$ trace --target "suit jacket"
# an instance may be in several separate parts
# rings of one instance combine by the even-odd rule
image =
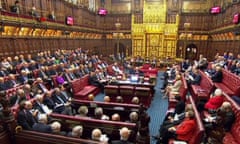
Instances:
[[[20,111],[19,112],[17,117],[17,121],[20,126],[22,126],[22,128],[27,130],[31,130],[33,125],[35,125],[33,124],[37,122],[36,121],[33,116],[29,111],[30,110],[22,110]]]
[[[116,141],[112,141],[111,144],[134,144],[130,142],[129,141],[121,140],[120,140],[114,140]]]
[[[5,82],[1,83],[0,84],[0,91],[6,90],[11,87],[8,87],[7,83],[3,83]]]
[[[36,123],[32,126],[32,130],[39,132],[50,133],[52,132],[51,126],[41,123]]]
[[[201,75],[199,74],[194,74],[193,76],[194,80],[191,81],[191,84],[198,85],[200,85],[201,79]]]
[[[99,83],[98,79],[96,75],[91,76],[89,78],[89,82],[91,85],[98,86],[99,84]]]
[[[196,124],[195,120],[193,119],[186,118],[183,122],[178,125],[176,130],[177,138],[178,140],[189,141],[192,136],[193,131],[195,130]]]
[[[27,83],[29,81],[29,77],[27,76],[23,76],[21,75],[18,77],[18,81],[22,84]]]
[[[222,82],[223,76],[223,75],[222,71],[217,71],[214,75],[213,74],[211,78],[213,82]]]
[[[17,84],[19,83],[15,80],[9,80],[6,82],[6,86],[7,84],[8,89],[12,88]]]
[[[18,95],[14,95],[16,96],[11,96],[10,99],[10,105],[13,106],[17,103],[18,104],[20,104],[22,100],[23,101],[27,99],[25,98],[27,97],[19,98]]]

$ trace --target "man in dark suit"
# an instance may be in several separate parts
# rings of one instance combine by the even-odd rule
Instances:
[[[69,99],[64,96],[63,93],[62,94],[60,88],[55,88],[53,94],[52,93],[52,98],[55,104],[55,105],[54,109],[56,109],[58,113],[66,114],[68,115],[72,115],[71,101],[70,97]]]
[[[99,81],[97,77],[95,72],[91,72],[89,78],[89,82],[90,84],[95,86],[99,88],[100,88],[100,91],[101,89],[103,93],[104,88],[104,84]]]
[[[124,127],[120,129],[120,140],[115,140],[110,143],[113,144],[134,144],[130,142],[129,143],[128,139],[130,135],[131,131],[126,127]]]
[[[19,75],[18,80],[21,84],[23,84],[27,83],[31,81],[31,77],[25,70],[21,70],[21,74]]]
[[[10,105],[13,106],[14,106],[21,103],[23,101],[27,100],[23,89],[19,89],[18,88],[17,93],[15,96],[11,96],[10,99]]]
[[[15,77],[15,75],[11,74],[10,74],[8,75],[8,79],[7,83],[6,81],[8,88],[12,88],[18,86],[19,84]]]
[[[216,71],[211,77],[212,81],[215,82],[220,82],[218,83],[222,82],[223,76],[222,70],[221,66],[216,66]]]
[[[38,123],[34,123],[32,127],[32,130],[40,132],[49,133],[53,132],[52,131],[52,129],[50,125],[47,125],[48,119],[47,120],[47,115],[45,114],[40,114],[38,117]]]
[[[20,106],[20,110],[17,117],[17,121],[20,126],[22,126],[22,128],[28,130],[32,130],[32,127],[36,121],[34,117],[37,113],[37,111],[34,111],[33,114],[29,111],[32,109],[32,103],[29,101],[25,101],[21,102]]]
[[[51,110],[47,107],[47,106],[43,104],[43,95],[38,94],[35,96],[36,100],[36,101],[33,107],[33,108],[37,110],[42,114],[49,114],[53,111]]]
[[[0,77],[0,91],[3,91],[8,89],[7,83],[5,82],[3,77]]]
[[[200,76],[199,71],[200,70],[196,69],[191,70],[194,72],[191,74],[187,77],[186,76],[187,82],[190,86],[191,84],[196,85],[200,85],[201,79],[201,74]]]

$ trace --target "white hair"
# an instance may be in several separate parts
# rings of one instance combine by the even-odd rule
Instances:
[[[214,93],[215,96],[221,96],[222,94],[222,90],[220,89],[216,89]]]

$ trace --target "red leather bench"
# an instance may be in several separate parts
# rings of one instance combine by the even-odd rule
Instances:
[[[72,102],[76,107],[79,106],[84,105],[88,107],[88,116],[93,117],[94,115],[94,111],[96,107],[102,107],[105,114],[107,114],[109,116],[114,115],[112,114],[118,113],[120,116],[121,121],[129,121],[129,114],[134,111],[137,112],[139,111],[140,105],[130,104],[121,103],[109,102],[105,103],[105,102],[94,101],[82,100],[78,100],[74,99]]]
[[[131,131],[131,135],[132,135],[130,140],[131,142],[135,142],[136,134],[136,125],[135,123],[121,122],[116,121],[104,120],[95,119],[88,117],[78,117],[60,114],[52,114],[50,115],[53,119],[53,120],[55,119],[61,122],[65,126],[71,125],[74,124],[82,125],[84,127],[84,131],[86,134],[87,135],[91,136],[91,131],[95,128],[100,128],[111,140],[115,140],[119,139],[119,129],[123,128],[121,127],[126,127],[130,129]]]
[[[193,96],[195,100],[207,100],[209,99],[211,94],[214,89],[214,83],[212,81],[204,72],[200,71],[199,72],[201,75],[201,80],[200,85],[191,85],[191,87],[190,91]]]
[[[234,74],[229,71],[223,69],[222,71],[223,73],[223,79],[221,83],[214,83],[216,87],[222,89],[222,91],[229,95],[229,96],[238,95],[240,94],[240,77]]]
[[[141,70],[144,74],[144,76],[155,76],[156,77],[158,73],[158,69],[156,68],[151,68],[151,64],[145,64],[140,68],[140,72]]]
[[[204,131],[205,131],[201,118],[195,104],[195,102],[191,96],[189,98],[190,105],[191,103],[195,114],[195,118],[197,125],[197,126],[192,134],[192,136],[188,143],[189,144],[200,144],[202,139],[204,135]],[[169,144],[174,144],[174,141],[176,141],[171,139],[169,142]]]
[[[142,103],[145,107],[149,107],[151,103],[152,98],[151,89],[148,87],[135,87],[135,97],[136,95],[139,99],[140,103]]]
[[[132,97],[134,96],[135,92],[135,87],[134,86],[126,85],[121,85],[119,86],[120,96],[122,96],[123,97],[124,103],[131,103]]]
[[[56,143],[60,144],[64,143],[65,144],[71,144],[75,143],[82,144],[99,144],[99,142],[88,139],[76,138],[65,136],[58,135],[46,133],[37,132],[33,131],[22,130],[22,131],[17,132],[15,135],[15,139],[17,144],[25,144],[29,143],[36,144],[56,144]]]
[[[115,97],[119,95],[119,86],[117,85],[106,85],[104,88],[105,95],[110,96],[111,97],[111,101],[115,101]]]
[[[224,93],[225,102],[226,101],[227,101],[231,103],[233,111],[234,111],[235,115],[235,121],[232,126],[231,131],[226,133],[224,138],[223,139],[223,144],[239,144],[240,142],[240,138],[239,140],[240,136],[240,107],[231,97]]]
[[[77,79],[71,82],[74,98],[79,99],[87,100],[88,99],[88,95],[90,94],[97,95],[95,94],[99,93],[99,89],[95,86],[89,84],[89,75],[84,75],[86,76],[81,77],[83,78]]]
[[[188,90],[188,86],[185,78],[184,77],[183,73],[181,76],[182,84],[179,91],[179,95],[180,95],[182,100],[185,101],[186,99],[187,92]],[[175,108],[177,102],[175,98],[169,98],[169,106],[167,107],[171,108]],[[174,96],[169,96],[172,97]]]

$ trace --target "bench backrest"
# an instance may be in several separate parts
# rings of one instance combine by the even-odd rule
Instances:
[[[78,117],[60,114],[51,114],[51,117],[60,121],[65,124],[62,125],[69,127],[69,126],[74,124],[81,125],[83,126],[85,134],[90,136],[91,135],[91,131],[95,128],[97,128],[101,129],[103,133],[107,134],[110,139],[115,140],[119,139],[119,129],[123,128],[121,127],[126,127],[130,129],[131,130],[133,135],[130,137],[134,138],[130,140],[133,141],[134,141],[136,137],[136,124],[134,123],[122,122],[106,120],[101,120],[88,117]]]
[[[88,85],[89,85],[89,75],[84,75],[81,79],[80,77],[81,81],[81,85],[84,87]]]
[[[125,121],[129,120],[129,117],[130,113],[134,111],[137,112],[139,111],[140,105],[131,104],[115,103],[111,102],[109,103],[93,101],[81,100],[73,100],[73,104],[74,102],[75,106],[79,106],[84,105],[88,107],[88,116],[93,117],[94,115],[94,111],[96,107],[102,107],[105,115],[106,113],[109,116],[113,115],[114,113],[118,113],[120,116],[121,121]]]
[[[186,80],[183,74],[181,74],[181,76],[182,84],[180,88],[179,93],[183,101],[184,100],[185,102],[187,93],[188,88]]]
[[[238,143],[240,143],[240,138],[239,140],[240,136],[240,107],[231,97],[224,93],[224,95],[223,93],[225,101],[227,101],[231,103],[233,111],[234,111],[235,115],[235,121],[232,126],[231,131],[232,136],[233,136]]]
[[[193,99],[191,95],[189,98],[189,102],[191,103],[195,114],[195,118],[197,125],[197,126],[193,134],[192,133],[192,138],[190,139],[189,144],[200,144],[204,134],[204,130],[205,130],[200,116],[195,104],[194,100]]]
[[[209,95],[209,97],[212,92],[214,88],[214,84],[210,78],[202,71],[199,71],[201,75],[201,80],[200,85],[203,90],[206,90],[204,91],[208,94],[206,95]]]
[[[231,72],[224,69],[222,70],[223,74],[223,78],[222,83],[234,92],[234,95],[236,95],[240,94],[240,80],[239,76],[238,76],[235,74],[231,73]]]
[[[18,144],[25,144],[29,143],[36,144],[102,144],[99,142],[95,141],[86,139],[76,138],[64,136],[52,134],[46,133],[37,132],[33,131],[31,131],[23,130],[15,134],[16,142]]]

